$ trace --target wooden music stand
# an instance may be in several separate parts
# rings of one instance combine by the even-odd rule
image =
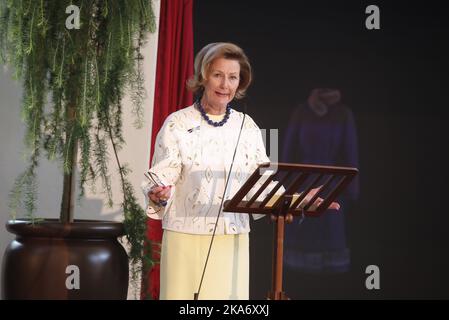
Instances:
[[[316,217],[320,216],[346,187],[358,172],[357,168],[281,163],[265,163],[259,165],[231,200],[224,201],[224,211],[252,214],[265,214],[270,215],[272,221],[276,223],[273,244],[272,290],[268,294],[267,299],[274,300],[287,300],[288,298],[282,288],[283,262],[283,246],[285,222],[289,223],[293,221],[293,216],[309,216]],[[307,203],[301,204],[312,189],[321,185],[319,190]],[[270,184],[275,185],[262,201],[257,201],[263,192]],[[285,190],[277,199],[273,197],[281,187],[285,185]],[[249,193],[257,183],[261,184],[250,198]],[[323,201],[318,205],[314,205],[319,196]],[[266,178],[264,182],[258,182],[262,177]],[[275,177],[280,181],[274,182]],[[250,200],[243,200],[246,196]]]

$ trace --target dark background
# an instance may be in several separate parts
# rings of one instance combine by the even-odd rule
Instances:
[[[420,5],[409,1],[243,1],[231,0],[223,1],[195,0],[194,15],[195,53],[209,42],[229,41],[241,45],[250,59],[254,72],[254,81],[245,100],[247,111],[263,129],[278,128],[281,134],[290,114],[297,104],[303,102],[313,87],[333,87],[342,90],[343,100],[353,111],[358,131],[361,192],[358,202],[346,214],[348,240],[351,251],[352,264],[350,273],[331,277],[305,275],[286,287],[302,292],[300,298],[353,298],[358,299],[449,298],[449,222],[447,205],[448,195],[448,139],[449,31],[447,15],[442,2],[426,1]],[[270,288],[271,266],[271,227],[266,220],[252,224],[251,240],[250,299],[263,299]],[[365,25],[365,9],[370,3],[380,7],[380,30],[366,30]],[[380,290],[366,290],[365,285],[365,267],[373,264],[380,267]]]

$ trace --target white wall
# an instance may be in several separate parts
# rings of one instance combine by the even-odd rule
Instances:
[[[3,261],[3,254],[8,243],[13,239],[13,235],[6,231],[5,224],[9,218],[8,201],[8,195],[13,186],[14,180],[27,166],[26,160],[22,155],[25,149],[23,144],[24,126],[20,118],[21,84],[11,79],[11,70],[0,66],[0,91],[0,266]],[[158,32],[150,35],[148,43],[142,51],[144,58],[145,86],[147,93],[144,105],[144,126],[140,129],[134,128],[133,123],[134,118],[130,111],[132,107],[130,100],[126,97],[123,104],[124,110],[123,131],[126,144],[119,154],[121,163],[127,163],[133,171],[130,178],[139,199],[143,205],[143,195],[140,190],[140,184],[143,179],[143,173],[148,167],[154,94]],[[60,169],[61,165],[57,163],[50,163],[42,158],[38,173],[38,188],[37,215],[41,217],[57,218],[59,213],[62,189],[62,173]],[[110,171],[113,175],[112,184],[114,199],[114,205],[112,209],[107,207],[105,197],[100,194],[91,194],[88,186],[86,195],[81,202],[76,204],[75,213],[75,219],[93,219],[121,221],[123,217],[120,205],[122,197],[117,171],[117,166],[111,149]],[[156,20],[159,21],[160,0],[153,0],[154,11],[156,16]],[[134,299],[133,288],[130,288],[129,298]],[[96,190],[101,190],[100,182]]]

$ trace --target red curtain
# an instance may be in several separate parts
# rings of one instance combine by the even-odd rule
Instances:
[[[151,142],[151,150],[154,150],[156,136],[167,116],[171,113],[193,103],[193,96],[186,88],[186,82],[193,74],[194,49],[193,44],[193,0],[160,0],[160,13],[158,47],[156,72],[155,93]],[[147,237],[152,247],[152,258],[157,264],[143,277],[142,288],[142,298],[159,299],[159,271],[160,247],[162,236],[161,221],[149,218],[147,224]]]

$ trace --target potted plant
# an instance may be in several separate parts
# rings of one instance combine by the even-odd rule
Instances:
[[[16,78],[23,82],[22,116],[26,125],[26,145],[29,152],[29,166],[17,179],[11,192],[10,205],[12,218],[7,224],[7,229],[17,235],[5,252],[3,271],[3,298],[10,299],[90,299],[126,299],[128,284],[128,256],[131,261],[132,275],[135,279],[144,259],[143,253],[146,215],[137,202],[132,186],[127,178],[130,171],[119,159],[118,152],[124,141],[122,133],[122,99],[126,90],[131,90],[137,121],[141,123],[142,103],[144,96],[141,49],[148,33],[156,30],[151,0],[77,0],[40,0],[7,0],[0,3],[0,61],[13,65]],[[86,185],[101,179],[109,202],[112,207],[111,179],[107,164],[107,142],[112,145],[113,155],[117,162],[123,195],[122,207],[124,215],[123,223],[100,221],[75,220],[73,214],[75,198],[75,173],[79,170],[78,182],[80,190],[79,197],[83,197]],[[62,164],[63,184],[60,219],[38,219],[35,214],[36,184],[36,170],[41,155]],[[129,255],[116,239],[125,234],[130,246]],[[27,213],[25,219],[15,218],[22,210]]]

